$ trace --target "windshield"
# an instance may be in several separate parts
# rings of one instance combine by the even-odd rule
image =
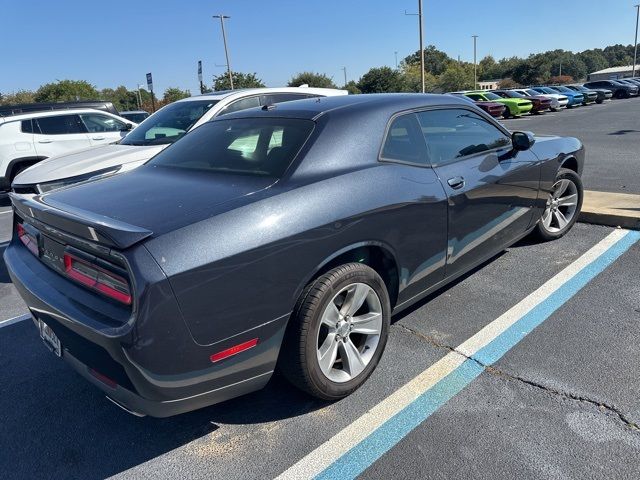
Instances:
[[[208,122],[190,132],[185,138],[164,150],[154,157],[147,165],[154,166],[162,166],[202,172],[229,173],[233,174],[278,177],[282,176],[308,138],[314,127],[314,122],[309,120],[284,118],[245,118]]]
[[[489,100],[498,100],[502,98],[498,95],[491,92],[487,92],[483,95]]]
[[[566,87],[562,86],[556,86],[552,88],[554,89],[565,93],[572,93],[572,90]]]
[[[530,96],[537,96],[541,94],[542,93],[531,89],[528,90],[526,90],[525,93]]]
[[[174,142],[180,138],[211,108],[218,102],[211,100],[198,100],[196,101],[190,101],[176,102],[164,107],[150,116],[124,138],[120,143],[124,145],[134,145],[141,146],[165,144],[169,144]]]

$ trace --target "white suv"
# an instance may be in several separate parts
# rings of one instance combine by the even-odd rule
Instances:
[[[111,143],[119,140],[127,134],[136,124],[114,114],[90,109],[75,109],[34,112],[0,117],[0,191],[9,189],[12,181],[17,174],[28,167],[50,157],[62,155],[72,151]]]
[[[283,87],[281,88],[263,88],[215,92],[208,94],[186,98],[165,106],[150,116],[118,143],[49,159],[26,170],[16,177],[12,186],[13,192],[21,194],[32,194],[43,193],[74,184],[128,171],[141,165],[170,144],[176,141],[190,131],[215,117],[240,110],[307,98],[332,96],[349,94],[346,90],[302,87]]]

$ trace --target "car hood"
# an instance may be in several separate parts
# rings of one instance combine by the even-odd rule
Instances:
[[[13,184],[23,186],[49,182],[84,175],[122,165],[133,166],[137,163],[141,164],[162,150],[167,145],[141,146],[134,146],[114,144],[110,144],[76,151],[65,155],[52,157],[40,162],[20,173],[14,180]]]
[[[94,225],[97,232],[111,223],[124,224],[147,230],[157,236],[206,219],[252,201],[249,196],[272,185],[277,180],[272,177],[263,177],[187,170],[148,164],[129,172],[75,186],[36,197],[37,201],[80,218],[92,219],[103,218]],[[111,232],[112,236],[118,233]]]

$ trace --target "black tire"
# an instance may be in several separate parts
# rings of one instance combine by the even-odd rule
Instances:
[[[334,401],[347,396],[360,387],[367,379],[376,367],[383,352],[387,341],[390,322],[390,305],[389,296],[384,282],[377,272],[364,264],[356,263],[348,263],[335,268],[312,281],[302,293],[296,305],[285,334],[278,362],[278,369],[294,386],[320,399]],[[363,371],[350,380],[343,382],[334,382],[325,375],[320,368],[317,357],[317,341],[322,315],[329,302],[343,289],[351,283],[364,283],[373,289],[378,296],[382,309],[382,328],[376,349]]]
[[[510,110],[508,106],[506,106],[505,110],[502,116],[503,116],[503,119],[508,119],[512,116]]]
[[[558,172],[554,184],[564,179],[571,181],[575,185],[577,196],[576,209],[567,225],[557,231],[553,231],[545,227],[543,221],[544,213],[536,227],[536,235],[542,240],[546,241],[558,239],[563,236],[573,227],[579,216],[581,209],[584,195],[583,186],[580,176],[572,170],[564,168],[561,168]]]
[[[627,94],[625,91],[621,90],[617,90],[614,95],[614,96],[616,99],[620,99],[627,98]]]
[[[604,101],[604,99],[599,98],[596,100],[596,104],[602,104]]]

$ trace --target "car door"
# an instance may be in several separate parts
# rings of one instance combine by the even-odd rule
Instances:
[[[467,270],[497,253],[524,234],[531,223],[534,206],[538,195],[540,162],[531,151],[513,151],[509,133],[492,120],[479,113],[460,107],[431,109],[416,114],[425,137],[430,161],[445,189],[448,197],[448,247],[446,275],[451,276]]]
[[[99,113],[82,113],[80,117],[89,135],[91,145],[99,145],[111,143],[119,140],[128,133],[125,123],[113,117]]]
[[[90,140],[85,127],[78,114],[66,114],[64,115],[54,115],[34,118],[33,121],[35,148],[38,156],[45,157],[49,157],[66,153],[71,151],[89,147],[90,145]]]

